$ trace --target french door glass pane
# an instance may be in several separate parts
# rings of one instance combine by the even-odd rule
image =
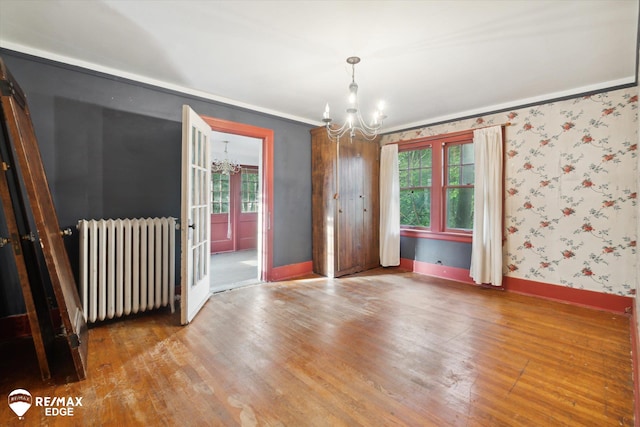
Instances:
[[[228,213],[229,199],[229,175],[217,173],[212,173],[211,208],[213,214],[224,213]]]

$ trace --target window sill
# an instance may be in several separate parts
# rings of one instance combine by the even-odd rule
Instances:
[[[453,241],[457,242],[470,243],[472,242],[472,234],[470,233],[437,232],[433,232],[428,230],[412,229],[406,228],[401,230],[400,235],[406,237],[421,238],[439,240]]]

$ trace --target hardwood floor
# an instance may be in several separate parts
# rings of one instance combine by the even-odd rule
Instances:
[[[82,397],[82,406],[74,409],[74,417],[45,417],[44,408],[32,406],[20,422],[6,404],[0,404],[0,423],[11,425],[103,425],[382,426],[466,426],[633,425],[633,391],[628,317],[401,272],[380,269],[341,279],[320,278],[256,285],[214,295],[189,327],[178,327],[178,316],[164,312],[111,323],[90,329],[88,376],[85,381],[65,384],[63,377],[42,384],[33,350],[21,342],[22,352],[15,352],[16,343],[1,346],[0,386],[4,397],[15,388],[26,388],[34,396]]]

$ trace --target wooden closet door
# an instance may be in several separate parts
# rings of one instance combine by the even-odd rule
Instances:
[[[362,228],[363,232],[362,239],[363,244],[361,253],[363,270],[378,267],[379,263],[379,159],[380,148],[377,142],[363,141],[361,150],[362,156],[362,193],[363,197],[362,216]]]
[[[336,276],[348,274],[362,270],[362,254],[363,244],[362,240],[363,230],[362,214],[363,210],[362,174],[363,170],[362,159],[358,144],[340,141],[340,158],[338,167],[339,185],[337,224],[338,235],[336,243],[338,256],[337,261]]]
[[[348,135],[344,136],[339,143],[329,139],[325,127],[312,129],[312,182],[313,266],[314,272],[330,277],[336,277],[379,266],[379,194],[379,140],[368,141],[356,136],[351,141]]]
[[[337,201],[335,197],[338,190],[336,181],[338,176],[336,172],[337,162],[337,145],[328,139],[326,129],[322,127],[311,130],[312,162],[311,166],[312,176],[312,238],[313,272],[330,277],[334,277],[336,264],[335,260],[335,243],[337,231],[335,226],[337,219]]]

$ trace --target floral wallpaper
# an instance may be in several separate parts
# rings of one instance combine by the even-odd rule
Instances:
[[[381,143],[386,143],[511,122],[505,129],[505,218],[504,275],[563,286],[622,295],[634,295],[636,286],[637,239],[638,131],[638,88],[624,89],[530,107],[403,132],[386,135]]]

